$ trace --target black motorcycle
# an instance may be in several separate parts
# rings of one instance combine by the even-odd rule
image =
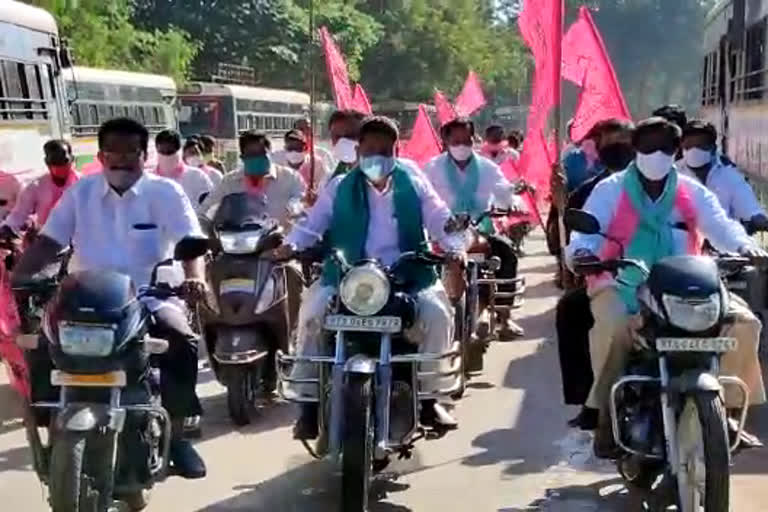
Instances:
[[[206,319],[204,332],[212,367],[218,378],[227,388],[229,414],[236,426],[250,423],[255,410],[255,402],[259,396],[267,396],[274,391],[276,379],[274,360],[278,349],[287,350],[289,337],[296,317],[298,304],[289,304],[288,293],[289,279],[301,279],[297,271],[293,272],[265,257],[265,253],[279,245],[283,237],[282,230],[276,221],[263,216],[251,206],[248,195],[239,193],[226,196],[222,201],[212,222],[211,233],[216,249],[208,266],[208,273],[215,298],[214,313]]]
[[[167,340],[148,337],[151,315],[139,299],[143,297],[168,298],[176,293],[173,289],[154,280],[162,267],[174,262],[160,263],[153,274],[153,284],[138,293],[129,276],[109,271],[88,271],[71,274],[59,282],[55,279],[37,280],[27,283],[14,282],[14,290],[32,296],[53,297],[42,312],[42,328],[54,368],[50,376],[50,384],[59,388],[59,401],[31,403],[32,416],[40,417],[40,413],[47,410],[50,414],[48,443],[42,443],[34,421],[26,425],[36,473],[50,489],[49,503],[53,512],[107,512],[117,499],[134,512],[146,508],[152,486],[165,476],[168,465],[171,434],[170,416],[160,403],[158,386],[152,382],[150,355],[164,353],[168,347]],[[208,248],[208,239],[188,238],[181,241],[175,249],[175,259],[189,260],[204,254]]]
[[[647,279],[637,292],[640,309],[639,317],[631,322],[634,341],[640,349],[633,353],[624,375],[612,386],[609,403],[613,434],[622,453],[617,462],[619,472],[627,482],[648,490],[661,478],[672,496],[671,500],[680,512],[727,512],[729,508],[730,453],[739,443],[729,446],[727,422],[722,396],[723,386],[737,386],[743,393],[740,430],[746,421],[748,388],[738,377],[719,375],[720,359],[723,353],[737,349],[737,340],[720,336],[728,308],[729,296],[717,266],[732,270],[748,264],[749,259],[726,257],[716,259],[699,256],[671,256],[658,261],[649,271],[642,262],[624,258],[577,264],[576,273],[591,275],[607,272],[615,274],[623,268],[637,268]],[[565,223],[572,231],[609,238],[601,232],[598,221],[588,213],[578,210],[567,210]],[[621,243],[608,238],[607,243]]]

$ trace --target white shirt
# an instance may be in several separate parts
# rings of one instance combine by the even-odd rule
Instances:
[[[194,208],[196,209],[200,203],[199,199],[204,194],[209,193],[213,190],[214,186],[211,180],[205,172],[198,168],[189,166],[185,164],[183,172],[177,177],[173,176],[168,177],[178,183],[182,188],[186,194]]]
[[[745,177],[737,167],[723,163],[718,154],[715,161],[706,178],[705,186],[716,195],[729,217],[738,221],[747,221],[756,215],[765,214],[764,210],[757,199],[753,190]],[[682,173],[693,178],[698,182],[700,181],[694,172],[681,161],[676,162]]]
[[[502,208],[512,207],[517,208],[523,208],[521,199],[514,193],[512,185],[502,173],[500,167],[488,159],[475,153],[473,157],[477,159],[479,178],[475,198],[478,208],[489,209],[493,204]],[[456,193],[446,175],[445,167],[454,165],[449,154],[443,153],[428,162],[425,167],[424,172],[441,198],[451,207],[456,203]],[[460,172],[460,177],[465,178],[465,174]]]
[[[41,232],[64,247],[72,244],[74,250],[69,269],[75,271],[102,269],[115,271],[129,275],[137,287],[149,284],[153,268],[161,261],[172,258],[175,245],[185,236],[202,236],[200,225],[190,202],[181,187],[171,180],[146,172],[122,197],[112,190],[101,173],[84,177],[66,191],[52,212]]]
[[[697,227],[702,234],[719,252],[735,252],[746,246],[753,246],[753,242],[739,223],[729,219],[715,195],[699,182],[683,174],[678,174],[678,186],[684,185],[688,188],[693,206],[696,211]],[[620,198],[625,189],[623,181],[627,171],[612,175],[598,183],[590,195],[583,209],[597,218],[602,230],[606,231],[616,215]],[[602,236],[573,233],[571,242],[566,249],[566,257],[570,266],[575,251],[585,249],[599,256],[603,243],[608,243]],[[673,233],[676,254],[687,254],[688,232],[673,227],[684,222],[684,217],[676,206],[671,211],[668,221]],[[651,199],[645,195],[646,202],[651,205]]]

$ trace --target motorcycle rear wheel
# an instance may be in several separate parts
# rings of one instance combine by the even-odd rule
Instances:
[[[680,416],[678,427],[678,443],[681,465],[681,470],[678,476],[678,511],[683,512],[729,512],[730,449],[725,412],[722,401],[717,393],[698,393],[689,398]],[[704,486],[703,493],[701,487],[702,482]]]
[[[371,376],[362,374],[349,374],[345,390],[345,400],[344,404],[345,420],[343,443],[342,468],[342,512],[365,512],[368,508],[368,498],[372,467],[373,441],[372,406]]]
[[[255,414],[255,395],[259,380],[257,377],[260,373],[259,369],[252,366],[235,366],[226,369],[224,381],[227,388],[227,401],[228,409],[232,422],[237,426],[244,426],[250,424]]]

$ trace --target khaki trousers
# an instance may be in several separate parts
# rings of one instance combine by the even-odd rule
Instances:
[[[593,386],[587,401],[587,406],[604,410],[607,406],[612,385],[620,378],[627,364],[633,345],[628,323],[630,317],[615,288],[610,287],[601,290],[591,298],[591,307],[595,322],[589,336],[592,367],[595,378]],[[749,405],[765,404],[766,396],[758,353],[760,334],[762,326],[760,322],[741,298],[731,294],[729,301],[729,317],[731,321],[722,329],[722,336],[732,337],[738,339],[738,350],[724,354],[721,363],[720,374],[736,376],[742,379],[750,389]],[[728,408],[738,407],[741,402],[741,391],[731,386],[725,386],[725,403]]]

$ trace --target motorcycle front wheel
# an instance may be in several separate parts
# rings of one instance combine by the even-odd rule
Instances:
[[[349,374],[345,389],[343,453],[342,458],[342,512],[363,512],[367,510],[368,497],[372,466],[373,440],[372,407],[371,376],[363,374]]]
[[[258,375],[260,375],[260,362],[256,367],[249,365],[236,365],[226,369],[224,381],[227,388],[227,401],[228,409],[232,422],[237,426],[244,426],[250,424],[255,414],[255,398],[259,380]]]
[[[112,501],[112,451],[114,447],[114,435],[94,436],[92,432],[78,432],[67,431],[56,433],[52,443],[49,481],[50,495],[49,500],[53,512],[106,512]]]
[[[678,448],[680,464],[680,470],[677,477],[678,491],[678,509],[682,512],[729,512],[730,451],[725,411],[719,393],[698,393],[688,398],[678,421]]]

